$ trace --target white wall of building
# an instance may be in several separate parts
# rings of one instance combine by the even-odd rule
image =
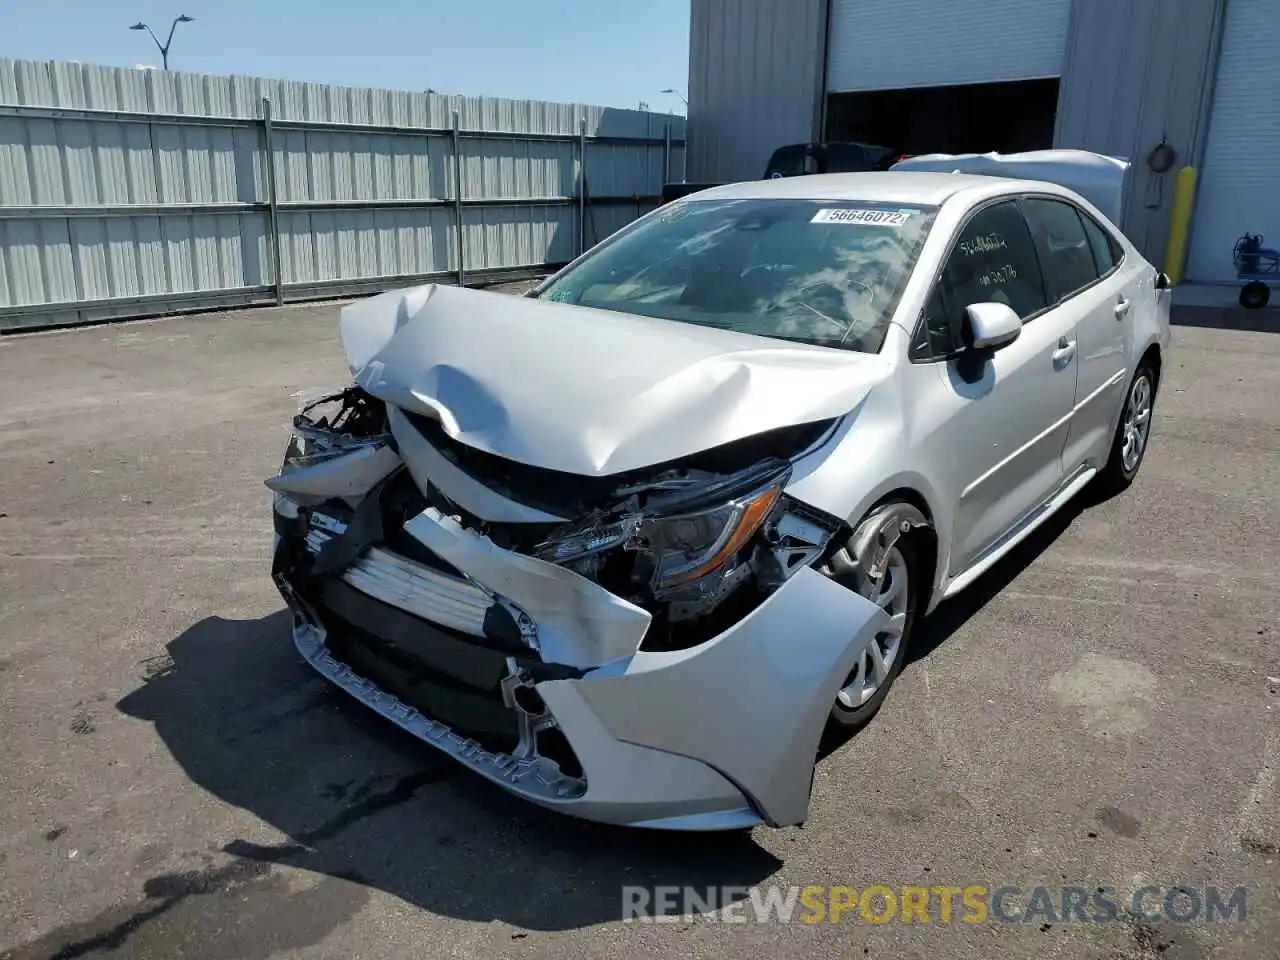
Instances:
[[[1058,77],[1062,74],[1072,0],[831,0],[831,28],[828,88],[837,93]]]

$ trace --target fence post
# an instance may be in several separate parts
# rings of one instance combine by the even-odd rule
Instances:
[[[578,145],[579,162],[578,203],[578,254],[580,255],[586,251],[586,215],[587,193],[586,166],[587,134],[587,120],[584,115],[580,120],[580,125]]]
[[[456,281],[458,286],[464,286],[465,273],[462,196],[462,159],[460,121],[460,112],[455,109],[452,113],[452,142],[454,174],[454,182],[453,186],[454,200],[455,234],[458,260]]]
[[[663,185],[671,182],[672,139],[671,123],[668,121],[664,127],[663,162]]]
[[[265,96],[262,100],[262,115],[264,138],[265,160],[269,215],[269,230],[273,261],[275,304],[279,306],[284,304],[284,287],[276,176],[275,172],[271,100]]]

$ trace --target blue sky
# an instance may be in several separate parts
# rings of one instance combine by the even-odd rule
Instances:
[[[196,22],[180,25],[170,50],[170,68],[217,74],[243,74],[352,85],[588,103],[633,108],[642,100],[658,111],[684,113],[680,99],[658,92],[669,86],[687,93],[689,0],[319,0],[57,0],[3,0],[0,4],[0,56],[33,59],[65,59],[125,66],[160,63],[159,53],[147,34],[126,29],[139,19],[149,23],[163,42],[175,15],[186,12]]]

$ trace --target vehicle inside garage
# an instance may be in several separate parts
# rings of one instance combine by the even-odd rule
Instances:
[[[829,94],[825,134],[827,141],[851,141],[885,144],[911,154],[939,152],[958,153],[997,151],[1007,153],[1052,148],[1059,85],[1058,78],[952,85]]]

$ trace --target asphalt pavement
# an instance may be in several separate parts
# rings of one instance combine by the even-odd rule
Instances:
[[[874,724],[821,761],[806,826],[715,837],[650,835],[592,826],[538,811],[501,793],[331,690],[299,660],[268,572],[271,529],[265,478],[278,465],[298,393],[345,382],[333,304],[190,317],[0,338],[0,959],[147,958],[739,957],[1190,960],[1280,957],[1280,325],[1187,313],[1165,367],[1149,456],[1133,489],[1104,503],[1074,506],[921,627],[920,648]],[[738,887],[785,896],[789,887],[1017,887],[1002,909],[1014,922],[872,922],[888,901],[846,911],[839,923],[726,922],[699,910],[668,923],[623,923],[623,887]],[[1173,887],[1194,892],[1247,890],[1233,916],[1170,920],[1160,898]],[[1062,917],[1065,887],[1116,889],[1117,916]],[[1130,891],[1156,887],[1145,916],[1129,913]],[[1052,899],[1030,909],[1038,886]]]

